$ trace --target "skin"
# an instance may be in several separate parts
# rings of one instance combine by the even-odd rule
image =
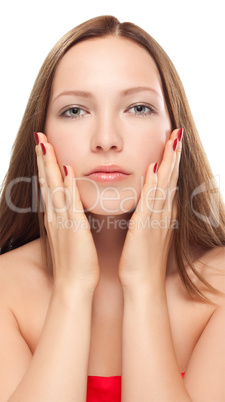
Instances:
[[[166,143],[169,139],[171,134],[171,125],[162,90],[161,82],[158,71],[154,62],[147,52],[131,41],[119,38],[111,37],[103,40],[95,39],[80,43],[67,52],[58,66],[53,82],[50,100],[46,120],[45,131],[47,138],[41,134],[40,141],[50,143],[53,147],[62,176],[64,177],[63,165],[73,169],[73,175],[79,178],[78,185],[79,193],[82,203],[82,207],[89,211],[86,215],[96,220],[96,227],[102,230],[92,229],[101,269],[100,287],[108,278],[120,287],[117,270],[127,229],[121,230],[117,224],[107,224],[106,215],[117,215],[117,221],[126,222],[132,215],[128,212],[135,208],[140,197],[141,187],[144,183],[147,169],[150,163],[161,162]],[[86,173],[102,163],[113,163],[119,165],[130,173],[127,179],[123,182],[94,184],[83,179]],[[92,93],[92,97],[87,98],[64,92],[78,90]],[[138,114],[133,105],[147,105],[154,110],[145,109],[145,116]],[[70,109],[74,106],[82,106],[80,113],[81,118],[72,118]],[[121,92],[131,88],[148,87],[152,90],[141,90],[121,96]],[[110,262],[108,256],[109,246],[115,251]],[[62,199],[59,206],[66,205]],[[170,142],[176,138],[175,132]],[[137,159],[136,155],[142,156]],[[159,192],[158,197],[163,195]]]
[[[111,214],[120,214],[128,211],[135,207],[140,196],[140,190],[143,185],[147,168],[150,163],[161,161],[165,145],[171,134],[171,124],[161,88],[161,82],[158,71],[154,62],[147,52],[131,41],[112,37],[100,40],[94,39],[78,44],[68,51],[58,66],[53,82],[45,128],[45,132],[49,142],[53,145],[61,171],[63,165],[73,166],[76,176],[80,178],[78,185],[83,206],[93,213],[106,215]],[[114,190],[107,189],[105,183],[98,184],[98,190],[92,183],[82,180],[86,174],[97,165],[113,163],[119,165],[130,173],[126,181],[107,184]],[[140,91],[120,96],[121,91],[135,87],[150,87],[152,91]],[[92,93],[92,97],[88,98],[71,94],[59,95],[67,91],[79,90]],[[71,118],[71,111],[65,111],[75,106],[84,106],[80,111],[80,118]],[[145,108],[143,113],[138,113],[132,105],[146,104],[153,109]],[[64,112],[64,118],[59,116]],[[105,198],[112,198],[108,202]]]
[[[177,141],[177,147],[172,149],[178,134],[178,128],[172,132],[163,97],[142,93],[134,94],[121,100],[119,92],[132,86],[151,85],[162,96],[160,79],[153,61],[145,51],[130,41],[117,38],[107,38],[80,43],[66,54],[57,68],[52,90],[44,133],[38,133],[39,143],[36,147],[40,184],[46,206],[45,223],[51,255],[52,275],[48,271],[42,259],[39,239],[0,257],[2,266],[8,268],[0,271],[1,296],[0,321],[4,322],[0,336],[0,374],[6,386],[0,390],[1,399],[12,401],[28,399],[61,401],[66,400],[86,401],[85,379],[87,375],[113,376],[122,374],[122,402],[142,400],[201,401],[223,400],[225,391],[223,377],[225,344],[224,339],[224,296],[213,296],[214,305],[193,302],[180,280],[175,267],[171,241],[173,231],[172,227],[143,228],[138,225],[139,219],[163,222],[166,217],[176,220],[176,198],[173,190],[176,186],[183,141]],[[122,196],[120,200],[108,200],[107,209],[119,207],[127,195],[122,189],[128,185],[136,190],[137,200],[127,201],[127,212],[119,210],[114,220],[130,219],[129,229],[114,225],[107,227],[104,219],[110,215],[99,203],[93,211],[84,213],[84,207],[89,209],[96,195],[90,182],[73,188],[74,178],[82,178],[86,171],[103,162],[116,163],[131,170],[127,181],[113,184]],[[213,286],[223,291],[225,248],[219,248],[209,251],[195,249],[195,266]],[[93,92],[93,100],[81,100],[88,113],[78,120],[59,118],[58,111],[68,105],[77,105],[77,98],[53,100],[60,91],[73,88],[82,82],[86,84],[78,89]],[[101,231],[85,226],[76,231],[57,226],[58,216],[77,223],[81,221],[88,223],[88,216],[94,217],[103,225]],[[157,104],[157,113],[145,118],[128,114],[127,108],[135,103],[151,102],[155,106],[160,98],[162,103]],[[70,205],[65,211],[59,210],[71,196],[75,197],[77,212]],[[207,292],[197,280],[197,286],[208,296]],[[64,175],[62,165],[67,165],[68,175]],[[159,164],[157,172],[152,171],[157,160]],[[99,190],[102,195],[106,185],[101,184]],[[140,178],[144,176],[144,186],[140,186]],[[6,356],[3,350],[12,350],[11,354]],[[54,192],[53,205],[48,201]],[[46,152],[44,155],[40,143],[44,145]],[[161,198],[162,190],[168,197]],[[203,270],[204,264],[209,264],[207,270]],[[183,381],[180,373],[186,371]],[[60,187],[66,191],[56,191]],[[188,275],[192,275],[187,266]]]

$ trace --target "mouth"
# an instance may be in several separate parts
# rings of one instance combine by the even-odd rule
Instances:
[[[91,171],[88,174],[84,175],[92,180],[99,182],[114,182],[126,180],[130,175],[128,171],[117,165],[112,164],[109,164],[105,165],[101,165],[96,167]]]

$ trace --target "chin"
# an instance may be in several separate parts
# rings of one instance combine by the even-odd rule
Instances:
[[[130,192],[130,190],[119,191],[116,189],[111,187],[97,193],[94,191],[83,191],[84,189],[80,187],[80,196],[84,210],[85,212],[89,212],[94,214],[107,216],[127,214],[135,209],[137,204],[137,196]]]
[[[127,203],[121,207],[120,203],[116,202],[105,202],[104,205],[98,204],[93,207],[94,206],[87,203],[83,202],[84,212],[86,213],[90,213],[95,215],[108,216],[118,216],[126,214],[130,214],[135,210],[136,206],[136,204],[132,203]]]

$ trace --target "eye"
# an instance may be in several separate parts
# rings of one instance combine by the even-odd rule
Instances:
[[[147,115],[150,115],[156,112],[154,108],[143,104],[138,104],[140,105],[135,105],[130,107],[128,110],[129,110],[131,114],[134,114],[139,116],[144,117]],[[134,110],[133,111],[133,112],[130,111]]]
[[[79,118],[85,115],[86,112],[82,109],[78,107],[72,107],[66,110],[61,113],[60,117],[69,118]]]

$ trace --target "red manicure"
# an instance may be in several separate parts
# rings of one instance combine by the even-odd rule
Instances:
[[[68,174],[68,170],[66,166],[63,166],[65,174],[66,177]]]
[[[39,143],[39,137],[37,132],[34,132],[34,138],[37,146]]]
[[[177,143],[178,139],[176,138],[173,143],[173,150],[176,151],[177,145]]]
[[[158,163],[155,163],[154,167],[153,168],[153,172],[156,173],[157,171]]]
[[[182,139],[183,135],[183,128],[180,128],[177,134],[177,139],[178,137],[179,143]]]
[[[43,143],[40,143],[42,149],[43,155],[46,155],[46,149]]]

